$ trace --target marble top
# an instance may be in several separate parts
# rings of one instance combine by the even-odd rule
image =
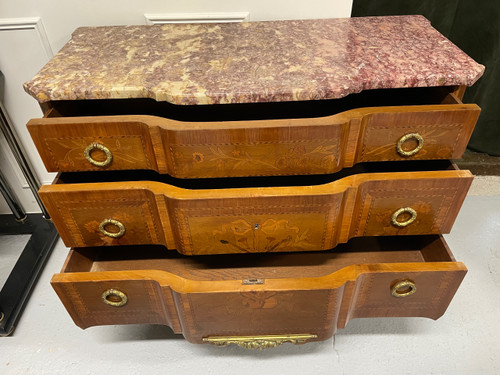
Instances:
[[[443,36],[423,16],[392,16],[338,19],[302,20],[215,24],[177,24],[142,26],[81,27],[74,32],[71,39],[49,63],[30,81],[24,85],[26,91],[39,101],[120,98],[151,98],[176,104],[207,104],[313,100],[338,98],[368,89],[464,85],[471,86],[482,74],[484,69]]]

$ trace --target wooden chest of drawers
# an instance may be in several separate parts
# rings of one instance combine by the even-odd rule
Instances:
[[[472,85],[484,70],[429,26],[423,17],[408,16],[341,20],[288,21],[227,25],[184,25],[153,27],[78,28],[70,43],[24,88],[42,103],[45,117],[28,122],[29,131],[48,170],[60,172],[52,185],[42,187],[39,193],[67,247],[73,247],[61,272],[53,277],[52,284],[77,326],[141,323],[165,324],[194,343],[235,344],[251,348],[273,347],[284,342],[300,343],[326,339],[354,317],[421,316],[436,319],[444,313],[467,270],[463,264],[456,262],[440,234],[450,231],[473,178],[469,171],[459,171],[449,159],[461,157],[481,109],[461,102],[465,85]],[[269,42],[275,50],[263,48]],[[110,51],[102,43],[116,47]]]

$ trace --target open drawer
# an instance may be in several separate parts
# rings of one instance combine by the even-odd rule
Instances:
[[[36,146],[48,171],[82,171],[148,169],[179,178],[194,178],[283,175],[328,174],[361,162],[396,160],[452,159],[460,157],[465,149],[481,110],[474,104],[463,104],[451,87],[432,87],[427,88],[370,90],[339,99],[304,102],[278,103],[231,104],[204,106],[178,106],[149,99],[126,99],[55,101],[45,105],[48,109],[45,118],[31,120],[27,125]]]
[[[222,345],[234,343],[251,348],[272,347],[284,342],[300,343],[327,339],[333,335],[337,328],[344,328],[348,321],[355,318],[382,317],[425,317],[437,319],[444,313],[467,271],[463,263],[456,262],[441,236],[423,236],[372,238],[356,238],[332,251],[317,253],[294,253],[262,256],[257,254],[191,257],[184,257],[172,252],[166,252],[158,246],[125,247],[109,248],[81,248],[71,250],[63,270],[52,277],[52,285],[74,321],[81,328],[112,324],[162,324],[170,326],[175,333],[182,333],[189,342]]]
[[[39,194],[66,246],[73,247],[150,244],[161,244],[186,255],[327,250],[354,237],[365,236],[436,234],[449,233],[473,178],[470,172],[457,170],[448,160],[435,162],[379,163],[361,164],[336,174],[326,176],[235,179],[193,180],[176,180],[150,172],[116,172],[61,174],[52,185],[42,186]]]

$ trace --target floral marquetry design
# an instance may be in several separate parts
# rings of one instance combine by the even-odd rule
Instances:
[[[270,309],[275,307],[278,303],[276,292],[270,291],[265,292],[259,291],[261,292],[249,292],[241,293],[243,307],[244,306],[251,309]]]
[[[337,164],[336,157],[333,153],[336,149],[336,145],[332,144],[326,144],[322,145],[319,145],[309,152],[304,145],[301,145],[293,147],[285,154],[283,156],[276,160],[275,165],[278,169],[285,169],[289,168],[298,169],[305,169],[315,164],[322,167],[326,170],[333,170]]]
[[[51,138],[45,139],[45,148],[49,151],[52,158],[57,165],[58,169],[68,171],[75,171],[100,168],[91,164],[85,156],[84,151],[87,148],[94,142],[107,146],[112,157],[112,162],[106,165],[106,169],[130,169],[151,168],[151,164],[146,155],[144,140],[139,136],[130,135],[128,136],[102,137],[80,137]],[[91,156],[99,161],[105,161],[104,152],[93,149]]]
[[[433,186],[430,180],[427,187],[412,187],[413,182],[398,183],[397,190],[385,189],[376,189],[373,181],[365,186],[372,186],[366,192],[362,199],[364,205],[358,220],[358,235],[409,235],[439,233],[446,233],[445,224],[456,198],[462,188],[460,185],[447,187],[441,185]],[[405,225],[398,225],[398,223],[409,223]]]
[[[186,177],[210,173],[211,177],[258,175],[278,175],[324,173],[332,173],[338,169],[339,152],[340,152],[339,144],[341,136],[336,139],[315,139],[296,141],[266,141],[241,144],[216,144],[190,145],[186,144],[172,145],[170,148],[176,175],[181,175]]]
[[[252,224],[242,219],[240,219],[223,226],[220,230],[214,230],[213,234],[217,241],[240,252],[270,252],[282,250],[289,248],[301,248],[306,249],[314,246],[309,240],[308,235],[309,229],[302,230],[298,227],[290,224],[288,220],[282,220],[268,219],[261,224],[256,223]]]
[[[71,228],[71,243],[78,247],[95,246],[113,246],[117,245],[142,244],[161,243],[162,235],[159,231],[154,218],[151,205],[144,195],[129,191],[122,194],[128,194],[128,199],[121,199],[117,195],[116,202],[103,200],[97,205],[95,199],[65,200],[57,199],[58,210],[64,215],[62,221],[55,225],[63,230],[67,227]]]
[[[431,113],[422,114],[418,121],[422,122],[417,124],[387,126],[387,114],[377,114],[371,117],[371,125],[366,129],[361,156],[362,161],[390,160],[413,159],[431,159],[433,155],[441,159],[453,158],[453,153],[462,137],[462,132],[464,132],[464,126],[463,121],[455,117],[458,112],[443,112],[439,118],[446,120],[441,123],[436,123],[436,116]],[[418,133],[421,140],[417,143],[414,139],[410,138],[403,143],[401,152],[394,146],[399,140],[403,139],[406,135]],[[401,113],[399,122],[405,122]],[[417,148],[420,144],[421,149]]]
[[[204,160],[204,156],[203,154],[198,152],[195,152],[191,155],[193,156],[193,161],[196,163],[202,163]]]
[[[268,208],[268,210],[288,210],[288,213],[247,214],[240,211],[240,215],[222,215],[218,212],[207,208],[204,216],[190,215],[190,211],[177,211],[177,221],[183,224],[179,227],[183,247],[187,254],[204,254],[245,253],[291,251],[312,251],[325,248],[325,241],[329,241],[331,233],[326,230],[328,210],[323,212],[319,211],[319,207],[313,206],[309,207],[300,207],[301,212],[295,212],[299,208],[290,207]],[[253,211],[259,211],[254,206]]]

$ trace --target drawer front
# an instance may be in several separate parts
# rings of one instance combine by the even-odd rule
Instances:
[[[394,112],[384,110],[374,112],[363,117],[363,134],[360,140],[361,145],[359,161],[423,160],[428,159],[451,159],[460,158],[468,142],[475,124],[479,115],[479,111],[468,110],[464,111],[439,110],[429,111],[415,111],[410,107]]]
[[[86,191],[72,192],[59,191],[53,194],[40,194],[43,201],[61,237],[66,245],[78,247],[109,245],[107,246],[138,244],[165,243],[164,232],[160,219],[154,194],[148,191],[139,188],[134,190],[110,190],[105,192],[91,189]]]
[[[133,169],[151,169],[180,178],[230,177],[245,176],[328,174],[364,161],[374,161],[459,158],[464,151],[481,110],[476,105],[448,104],[442,105],[367,108],[347,111],[330,117],[298,119],[203,123],[188,123],[150,116],[105,116],[74,118],[47,118],[29,121],[28,128],[47,169],[51,171],[71,171]]]
[[[408,235],[449,233],[471,183],[471,179],[463,178],[446,179],[442,178],[435,179],[417,179],[409,180],[397,179],[382,181],[366,181],[359,190],[356,223],[353,227],[355,236]]]
[[[470,173],[462,171],[440,171],[436,172],[378,173],[356,175],[327,184],[310,187],[253,188],[206,190],[187,190],[156,182],[123,182],[76,184],[44,186],[39,194],[65,244],[71,247],[123,245],[132,244],[161,244],[187,255],[328,250],[357,236],[372,236],[445,233],[450,231],[472,180]]]
[[[106,265],[97,266],[97,272],[75,272],[75,268],[53,276],[52,284],[76,324],[82,328],[98,325],[140,323],[168,325],[194,343],[212,343],[220,345],[238,342],[246,347],[272,346],[279,343],[263,336],[301,336],[303,341],[325,340],[333,335],[337,328],[344,328],[349,320],[364,317],[425,317],[436,319],[444,313],[467,271],[463,264],[455,262],[451,254],[446,255],[445,243],[438,235],[434,243],[417,262],[414,252],[407,252],[409,263],[367,263],[355,264],[349,265],[327,275],[315,277],[301,277],[301,265],[290,271],[290,278],[236,279],[227,275],[250,274],[257,271],[214,267],[212,275],[202,280],[186,278],[161,270],[128,270],[103,271]],[[395,248],[376,251],[403,250]]]
[[[288,251],[312,251],[332,248],[337,244],[338,228],[340,222],[343,193],[323,195],[308,195],[296,196],[292,194],[281,197],[251,196],[238,198],[183,200],[173,200],[169,203],[173,213],[172,228],[177,247],[183,249],[183,253],[192,255],[234,253],[277,252]]]
[[[128,279],[88,281],[75,281],[56,283],[52,284],[57,294],[68,310],[76,325],[82,328],[98,325],[127,324],[169,324],[165,310],[159,284],[154,280]]]
[[[352,308],[351,319],[377,316],[384,317],[426,317],[437,320],[446,310],[461,282],[465,272],[460,276],[453,272],[443,271],[415,272],[413,269],[403,272],[390,272],[366,274],[361,277],[354,290],[355,298]],[[412,293],[406,297],[404,293]],[[396,298],[393,294],[400,295]]]
[[[225,336],[238,336],[291,335],[303,334],[312,336],[307,341],[325,340],[332,336],[336,329],[336,323],[343,295],[343,287],[335,289],[315,290],[291,290],[283,291],[261,290],[205,294],[207,293],[192,293],[186,294],[174,293],[181,323],[184,328],[183,334],[190,342],[203,343],[207,338]]]
[[[34,120],[28,124],[28,128],[39,153],[46,167],[49,172],[64,171],[86,171],[109,170],[158,169],[150,134],[149,129],[145,124],[135,121],[129,121],[125,118],[121,118],[120,121],[110,121],[110,118],[93,118],[83,122],[77,118],[66,118],[64,119],[48,119]],[[32,125],[33,121],[38,125]]]

